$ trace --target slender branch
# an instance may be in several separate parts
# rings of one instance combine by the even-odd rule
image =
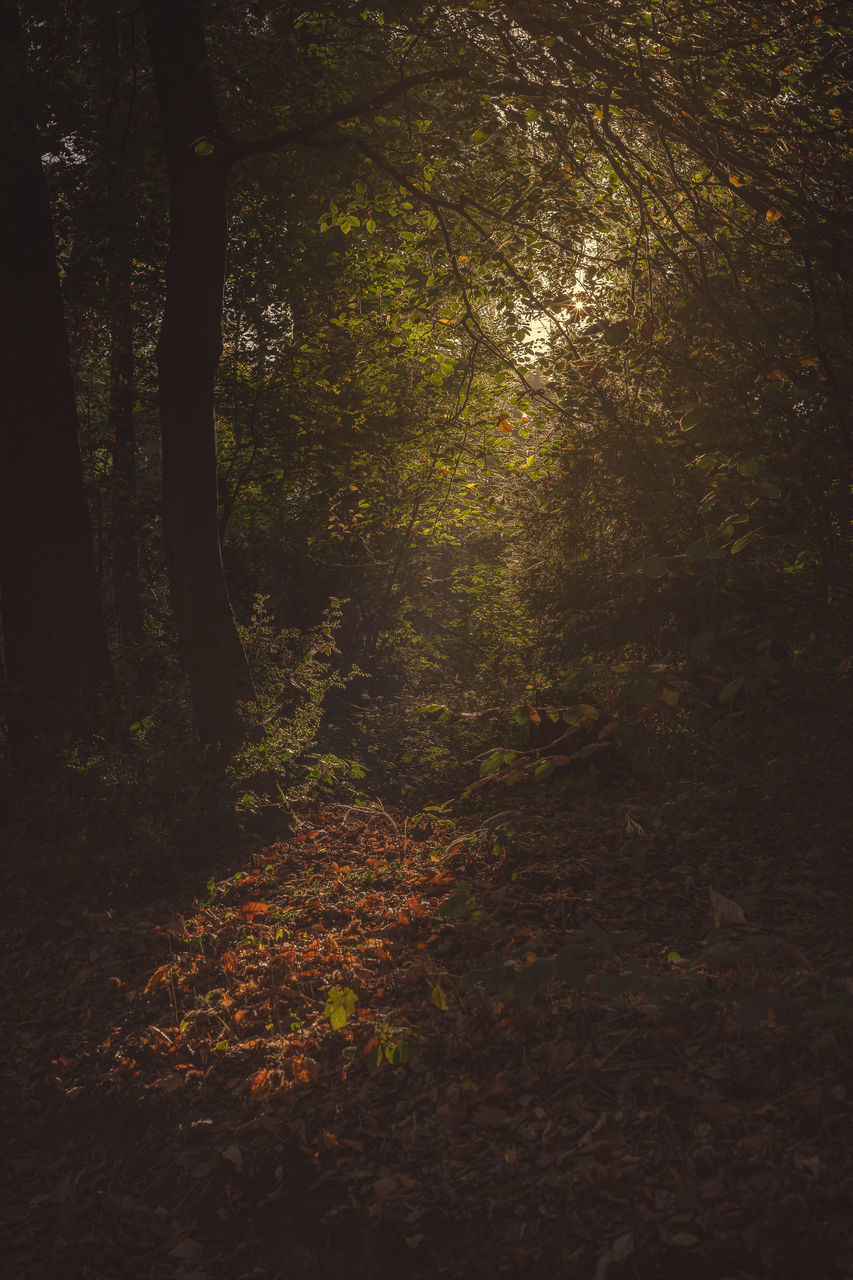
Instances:
[[[410,75],[378,92],[354,99],[321,117],[302,125],[282,130],[263,138],[241,142],[235,139],[229,139],[226,144],[227,153],[232,161],[246,157],[269,152],[291,144],[302,145],[314,145],[318,143],[317,135],[334,125],[350,121],[372,113],[398,98],[412,88],[431,83],[460,79],[470,74],[470,67],[462,65],[452,65],[438,70]]]

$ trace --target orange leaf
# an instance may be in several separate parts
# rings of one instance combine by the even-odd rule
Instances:
[[[146,994],[159,987],[165,985],[172,969],[172,961],[160,966],[151,976],[146,984],[144,990]]]
[[[258,915],[263,915],[269,912],[270,908],[267,903],[260,901],[253,901],[243,905],[241,911],[244,916],[250,917]]]

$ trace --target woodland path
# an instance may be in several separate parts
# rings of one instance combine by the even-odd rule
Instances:
[[[545,800],[500,831],[482,819],[415,829],[397,812],[335,805],[305,813],[293,839],[252,853],[194,902],[158,901],[141,910],[70,910],[55,923],[20,916],[5,929],[1,1083],[6,1114],[3,1159],[6,1274],[24,1280],[77,1277],[81,1280],[232,1280],[399,1275],[416,1277],[567,1276],[591,1280],[825,1279],[853,1275],[853,1077],[850,1070],[851,888],[846,826],[828,821],[799,842],[783,824],[748,823],[699,790],[665,807],[644,794]],[[459,982],[465,972],[524,949],[519,974],[567,942],[590,946],[585,985],[553,981],[524,1003]],[[618,989],[629,959],[663,982],[684,972],[684,959],[704,955],[682,997]],[[790,1008],[803,998],[811,1011],[793,1024],[770,1007],[781,992]],[[632,933],[624,956],[609,943],[625,930]]]

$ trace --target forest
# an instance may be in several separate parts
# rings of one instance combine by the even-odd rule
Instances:
[[[853,23],[835,0],[231,0],[0,0],[0,879],[4,1254],[19,1280],[351,1280],[392,1271],[419,1280],[530,1276],[609,1280],[842,1280],[853,1256],[853,863]]]

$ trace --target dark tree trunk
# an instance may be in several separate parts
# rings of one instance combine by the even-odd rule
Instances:
[[[111,554],[113,591],[119,656],[126,661],[138,647],[142,636],[143,624],[139,575],[137,529],[137,479],[134,413],[134,360],[131,285],[131,261],[128,254],[113,273],[110,284],[110,395],[108,413],[108,434],[112,447],[111,522]]]
[[[200,740],[230,747],[239,737],[238,703],[254,697],[251,676],[235,623],[225,582],[219,537],[214,397],[215,378],[222,348],[222,315],[227,243],[226,192],[229,164],[225,153],[206,56],[203,26],[197,0],[146,0],[145,9],[150,53],[157,93],[168,169],[170,197],[170,241],[166,272],[166,306],[158,347],[160,409],[163,449],[164,527],[171,594],[184,663],[189,679]]]
[[[46,180],[27,95],[16,5],[10,0],[0,0],[0,594],[9,714],[9,746],[12,757],[24,761],[43,739],[53,740],[82,730],[91,719],[97,688],[109,678],[109,662],[94,561],[78,439],[75,397]]]

